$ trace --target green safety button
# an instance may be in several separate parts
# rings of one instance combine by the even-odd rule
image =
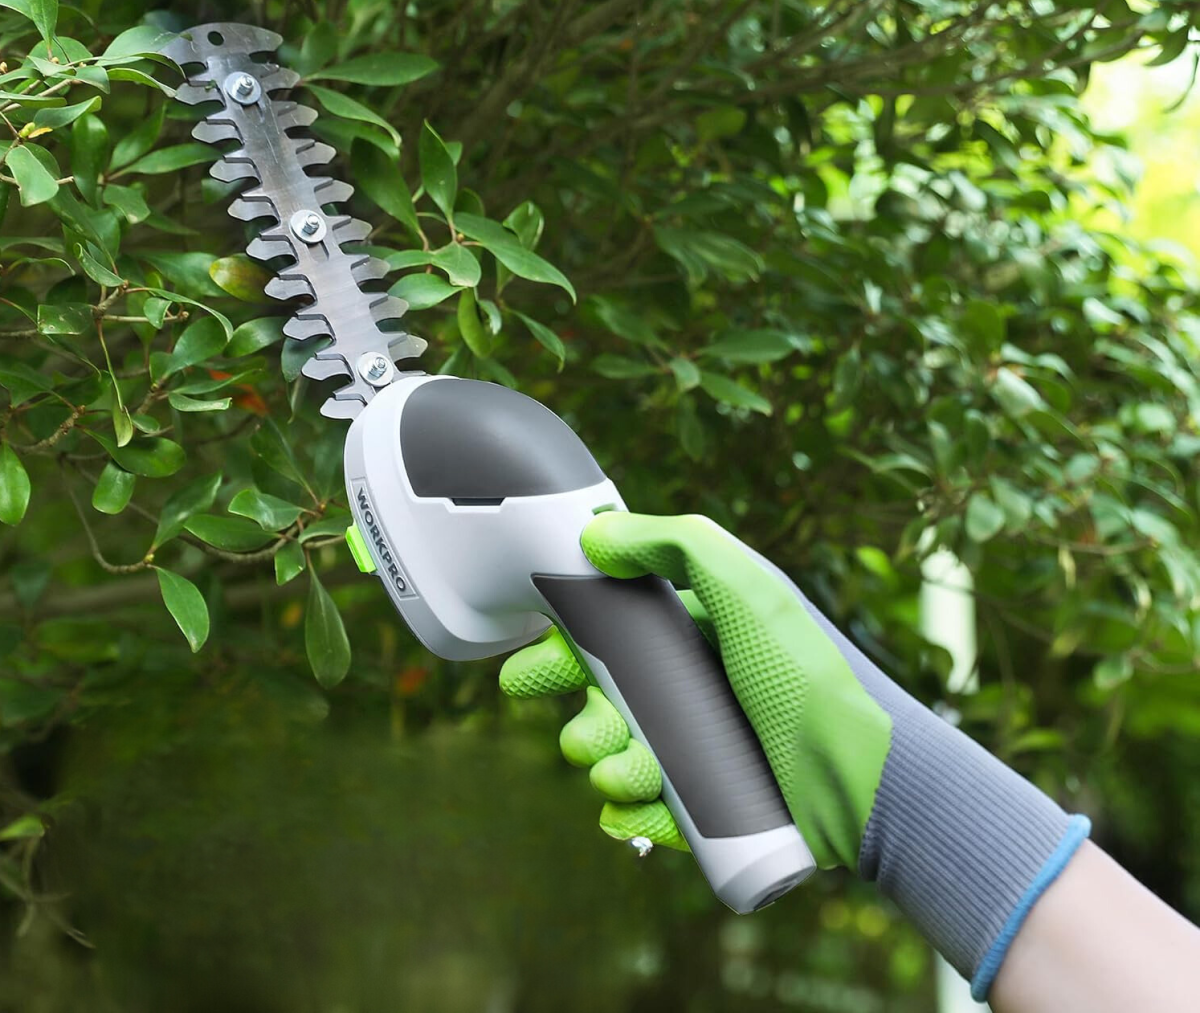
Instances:
[[[360,571],[366,573],[373,573],[377,568],[369,550],[367,542],[357,527],[353,524],[347,528],[345,536],[348,547]]]

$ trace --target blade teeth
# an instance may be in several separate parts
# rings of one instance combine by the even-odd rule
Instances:
[[[340,244],[351,242],[359,242],[367,239],[370,234],[371,226],[363,220],[352,218],[348,218],[332,225],[332,230],[335,234],[336,241]]]
[[[282,89],[289,89],[295,86],[300,80],[300,75],[291,69],[285,68],[280,68],[260,78],[260,84],[265,92]]]
[[[377,324],[389,320],[401,318],[408,310],[409,304],[401,298],[389,295],[371,304],[372,317]]]
[[[316,141],[308,141],[305,146],[297,149],[296,154],[299,161],[305,167],[315,165],[325,165],[335,156],[336,150],[330,145]]]
[[[352,267],[352,274],[356,282],[360,284],[369,281],[375,281],[383,279],[391,269],[387,262],[375,257],[369,257]]]
[[[304,341],[324,335],[331,335],[331,330],[324,317],[312,316],[312,317],[296,315],[289,319],[283,327],[283,334],[300,341]]]
[[[336,395],[328,399],[322,404],[320,411],[322,415],[328,418],[346,421],[350,421],[356,418],[366,404],[365,400],[357,396],[343,399]]]
[[[317,118],[318,114],[316,110],[310,107],[290,102],[278,104],[276,108],[276,117],[281,127],[286,130],[296,127],[308,126]]]
[[[425,339],[406,333],[401,333],[394,336],[393,340],[389,342],[389,353],[394,361],[404,359],[419,357],[428,348],[428,343]]]
[[[291,278],[275,277],[263,288],[266,295],[281,301],[286,301],[291,299],[304,297],[313,298],[313,292],[307,281],[301,278]]]
[[[259,179],[258,174],[253,164],[248,161],[232,161],[227,157],[219,160],[211,165],[209,171],[210,175],[219,180],[226,182],[230,182],[240,179]]]
[[[262,199],[256,200],[248,199],[244,196],[232,202],[227,210],[230,215],[241,220],[248,221],[269,215],[274,217],[275,211],[273,206],[268,200]]]
[[[349,366],[341,356],[337,355],[326,358],[319,353],[307,361],[301,369],[302,374],[312,379],[320,381],[329,379],[336,376],[351,376],[352,372]]]
[[[191,135],[201,142],[212,144],[231,140],[235,141],[240,140],[237,130],[232,124],[219,124],[204,120],[195,125]]]
[[[262,261],[268,261],[281,256],[295,256],[291,243],[284,239],[265,239],[260,236],[253,239],[247,248],[247,254],[253,258]]]
[[[176,89],[175,98],[188,105],[197,105],[207,101],[221,101],[221,92],[210,82],[205,84],[195,84],[189,83],[182,85]]]
[[[314,179],[314,189],[319,199],[322,204],[343,202],[348,200],[354,193],[353,187],[342,181],[329,178]]]

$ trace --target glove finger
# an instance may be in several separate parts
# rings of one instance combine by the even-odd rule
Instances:
[[[690,850],[665,804],[660,800],[655,801],[627,803],[609,802],[603,807],[600,818],[601,829],[610,836],[623,841],[638,837],[644,837],[656,845],[686,852]]]
[[[655,758],[646,747],[636,740],[631,739],[623,751],[603,757],[591,768],[589,776],[593,787],[611,801],[627,803],[653,801],[661,794],[662,788],[661,770]]]
[[[587,677],[559,631],[553,628],[547,636],[511,655],[503,664],[499,676],[501,690],[508,696],[521,699],[561,694],[579,689],[586,685]]]
[[[617,711],[598,688],[590,685],[587,689],[587,698],[584,708],[564,726],[560,735],[560,748],[565,758],[574,765],[589,767],[606,757],[622,751],[630,740],[628,725]]]

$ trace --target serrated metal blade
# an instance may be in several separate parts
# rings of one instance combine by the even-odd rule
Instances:
[[[254,58],[274,51],[283,39],[273,32],[243,24],[211,23],[187,30],[162,51],[182,67],[188,82],[176,92],[182,101],[191,105],[212,104],[212,109],[192,132],[201,142],[233,146],[210,169],[215,179],[252,181],[229,206],[229,214],[243,221],[271,219],[247,248],[248,255],[263,261],[286,257],[289,261],[266,287],[267,294],[282,300],[307,299],[283,328],[293,339],[333,338],[303,368],[304,375],[318,379],[347,375],[351,382],[334,392],[320,410],[330,418],[353,418],[379,389],[357,368],[364,356],[383,355],[391,361],[419,356],[427,343],[388,324],[401,318],[409,307],[404,300],[364,291],[360,285],[383,278],[388,264],[344,247],[367,239],[370,225],[328,208],[350,198],[354,189],[338,179],[307,174],[306,168],[326,165],[335,153],[333,148],[312,138],[291,136],[286,131],[310,125],[317,116],[315,110],[271,93],[292,88],[301,80],[295,72]],[[305,235],[302,227],[308,215],[314,215],[312,231]]]

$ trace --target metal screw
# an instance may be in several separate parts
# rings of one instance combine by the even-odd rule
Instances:
[[[653,849],[654,845],[649,839],[643,836],[637,836],[628,840],[628,844],[637,851],[637,858],[645,858]]]
[[[303,209],[294,213],[289,220],[289,227],[294,235],[306,243],[313,244],[322,240],[326,233],[326,222],[320,214],[308,209]]]
[[[258,80],[252,75],[245,72],[233,72],[224,79],[223,88],[227,94],[240,104],[249,105],[257,101],[261,94],[261,87]]]
[[[375,387],[381,387],[387,385],[394,378],[395,372],[394,364],[387,356],[376,352],[367,352],[360,356],[356,365],[359,373],[368,383]]]

